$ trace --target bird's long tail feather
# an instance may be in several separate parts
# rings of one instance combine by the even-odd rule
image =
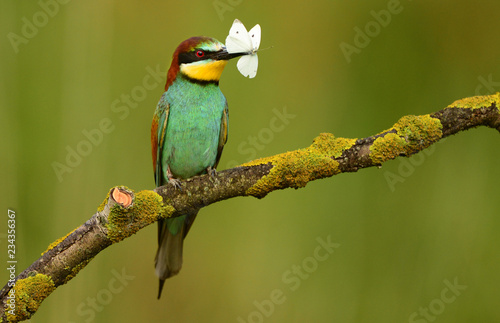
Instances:
[[[155,260],[155,264],[156,274],[159,279],[159,287],[158,300],[161,296],[163,286],[166,279],[177,274],[182,267],[183,257],[183,241],[189,230],[197,214],[192,215],[185,215],[175,218],[160,220],[158,223],[158,248]]]

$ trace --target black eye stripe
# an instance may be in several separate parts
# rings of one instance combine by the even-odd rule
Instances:
[[[194,50],[189,52],[181,53],[178,55],[179,64],[196,62],[197,61],[208,60],[212,59],[216,60],[218,55],[220,51],[214,52],[197,49]],[[201,51],[205,54],[201,56],[201,57],[196,54],[200,51]]]

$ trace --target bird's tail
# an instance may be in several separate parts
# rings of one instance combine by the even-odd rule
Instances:
[[[158,249],[156,254],[155,263],[156,274],[159,278],[159,288],[158,299],[161,297],[164,281],[168,278],[177,274],[182,267],[183,241],[189,230],[197,214],[193,215],[185,215],[169,219],[159,220],[158,223]]]

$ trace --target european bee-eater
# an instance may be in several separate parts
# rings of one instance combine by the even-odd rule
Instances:
[[[192,37],[181,43],[174,52],[172,62],[167,74],[165,91],[160,99],[154,114],[151,131],[152,153],[156,187],[169,183],[179,188],[179,179],[185,179],[202,174],[214,174],[224,146],[227,140],[228,122],[228,107],[226,99],[219,88],[219,79],[228,60],[247,53],[228,53],[224,45],[216,39],[205,37]],[[159,289],[158,298],[160,298],[165,279],[177,274],[182,266],[183,241],[196,217],[197,213],[159,221],[158,232],[158,248],[155,260],[156,274],[159,278]]]

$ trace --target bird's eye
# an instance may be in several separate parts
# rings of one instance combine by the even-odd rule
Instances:
[[[200,58],[204,56],[205,54],[205,52],[201,50],[199,50],[196,52],[196,56]]]

